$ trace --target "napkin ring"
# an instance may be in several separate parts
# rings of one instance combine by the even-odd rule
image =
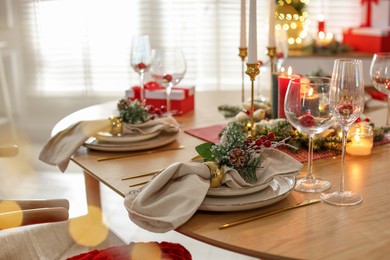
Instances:
[[[211,161],[204,162],[204,163],[210,170],[210,175],[211,173],[210,180],[210,188],[215,188],[219,187],[222,183],[224,177],[224,173],[223,169],[219,168],[217,164],[216,163]]]
[[[122,127],[123,123],[121,118],[112,116],[109,117],[110,122],[111,130],[110,128],[110,133],[115,136],[121,135],[122,133]]]

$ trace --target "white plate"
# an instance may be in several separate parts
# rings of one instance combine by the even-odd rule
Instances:
[[[147,134],[140,134],[142,133],[131,135],[127,135],[113,136],[111,133],[107,132],[98,132],[95,136],[97,140],[104,142],[119,143],[125,143],[141,141],[145,140],[150,139],[158,135],[162,131],[157,131]]]
[[[104,142],[100,141],[93,137],[90,138],[83,144],[90,149],[101,151],[134,151],[145,150],[159,147],[170,143],[176,140],[180,131],[177,132],[169,132],[171,133],[163,132],[160,134],[153,138],[141,141],[134,142],[116,143]]]
[[[293,188],[295,184],[295,176],[275,176],[269,186],[261,191],[248,195],[229,197],[219,197],[207,196],[199,208],[200,210],[211,211],[235,211],[246,210],[263,207],[277,202],[285,198],[290,192]]]
[[[249,194],[260,191],[268,187],[270,184],[273,178],[272,178],[267,181],[259,185],[252,186],[248,187],[244,187],[236,189],[233,189],[227,186],[223,185],[217,188],[211,188],[208,190],[207,195],[212,196],[237,196]]]

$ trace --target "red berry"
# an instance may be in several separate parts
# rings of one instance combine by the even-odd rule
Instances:
[[[350,104],[344,104],[339,107],[339,113],[344,117],[348,117],[352,114],[353,110],[353,106]]]
[[[155,119],[155,115],[150,115],[150,119],[153,120]]]
[[[257,146],[260,146],[264,143],[259,139],[257,139],[255,143],[256,143]]]
[[[136,65],[138,66],[137,67],[140,69],[145,69],[147,67],[144,63],[140,63]]]
[[[264,146],[267,147],[271,147],[272,143],[270,140],[266,140],[264,143]]]
[[[161,112],[163,113],[167,112],[167,110],[166,106],[162,105],[160,108]]]
[[[315,125],[315,118],[309,114],[305,115],[300,118],[300,124],[304,127],[311,127]]]
[[[171,82],[173,78],[172,77],[170,74],[166,74],[165,76],[164,74],[163,80],[166,82]]]
[[[250,115],[250,111],[246,109],[241,110],[247,115]]]
[[[267,136],[263,135],[260,137],[260,139],[263,143],[267,140]]]
[[[366,122],[370,122],[370,119],[369,118],[365,118],[364,122],[365,121]]]
[[[155,115],[156,113],[159,117],[162,113],[161,111],[160,108],[155,108]]]
[[[360,117],[356,119],[355,122],[356,123],[357,123],[361,122],[361,118]]]
[[[155,113],[155,107],[152,105],[150,105],[148,109],[148,112],[151,114]]]
[[[269,139],[274,139],[275,138],[275,134],[273,132],[269,132],[267,136]]]
[[[277,59],[280,59],[284,57],[284,54],[282,52],[278,52],[277,55]]]

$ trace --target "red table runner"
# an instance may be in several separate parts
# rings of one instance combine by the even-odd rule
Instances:
[[[219,135],[220,133],[226,125],[214,125],[206,127],[196,128],[185,130],[185,133],[189,134],[200,139],[208,142],[217,143],[219,142]],[[278,149],[288,154],[294,158],[299,162],[304,163],[308,161],[308,151],[304,149],[300,149],[296,152],[291,152],[288,148],[284,147],[279,147]],[[337,155],[335,151],[328,150],[330,151],[315,151],[313,154],[313,160],[316,160],[331,157]],[[385,138],[383,140],[374,143],[374,146],[390,143],[390,139]]]

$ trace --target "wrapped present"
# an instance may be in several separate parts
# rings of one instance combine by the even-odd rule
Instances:
[[[362,14],[362,20],[361,27],[368,27],[384,29],[388,29],[390,25],[390,0],[361,0]]]
[[[363,28],[349,28],[343,32],[343,43],[352,47],[356,51],[371,53],[382,52],[386,52],[390,51],[390,29],[383,29],[377,28],[365,27]]]
[[[195,86],[179,86],[177,87],[173,87],[170,96],[172,113],[176,115],[180,115],[193,110],[194,106]],[[144,93],[145,101],[147,105],[152,105],[156,107],[165,106],[166,104],[166,92],[164,88],[155,82],[149,82],[144,85]],[[140,99],[140,86],[134,86],[127,90],[126,91],[126,97],[132,100]]]

